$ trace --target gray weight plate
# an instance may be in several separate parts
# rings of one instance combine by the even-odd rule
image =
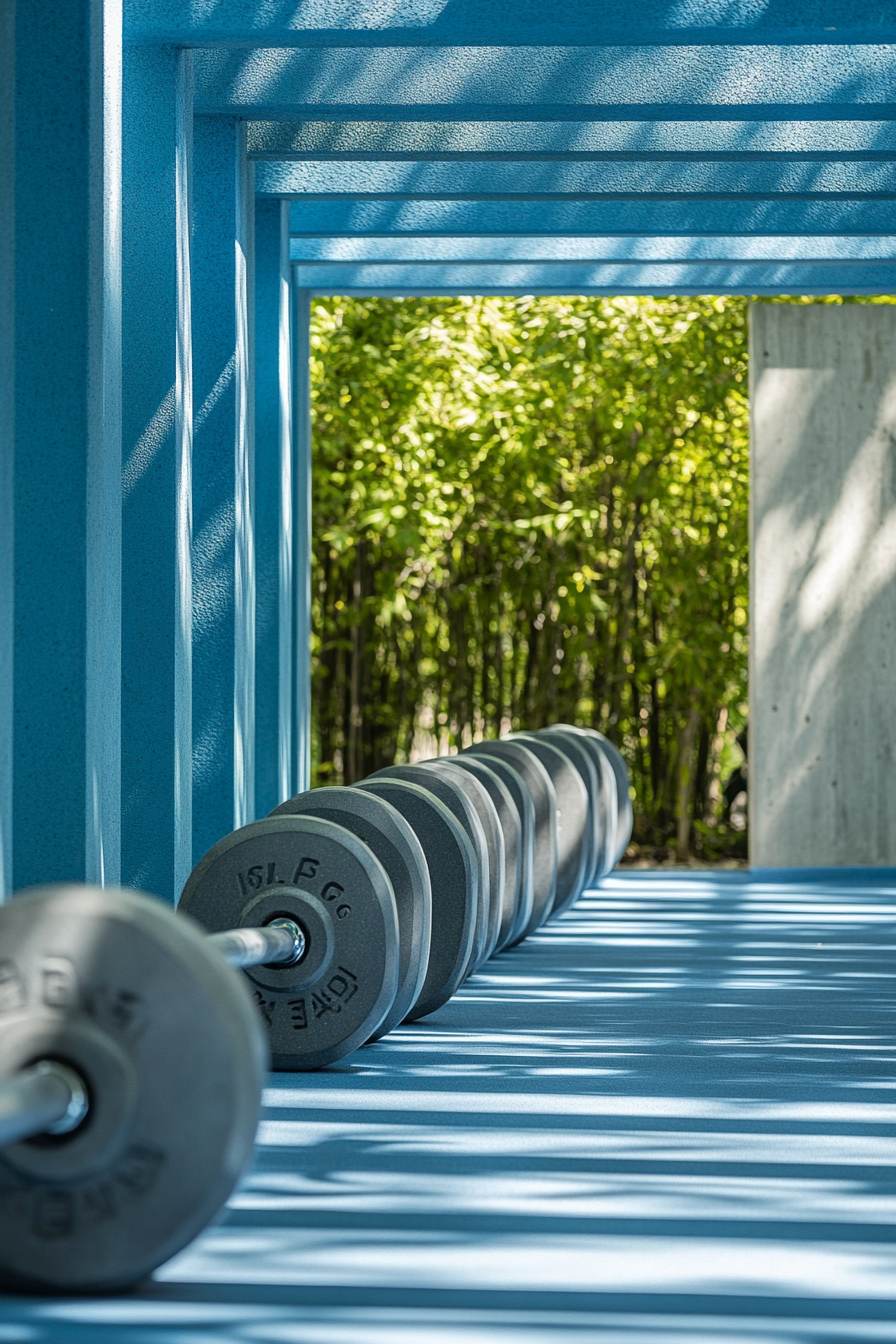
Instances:
[[[434,769],[457,783],[478,815],[485,837],[488,860],[488,882],[489,896],[484,945],[477,965],[481,965],[491,957],[497,945],[506,880],[506,863],[503,832],[495,806],[487,790],[479,779],[457,764],[457,757],[448,757],[419,763],[422,769]]]
[[[210,932],[243,926],[264,925],[281,916],[295,920],[306,934],[307,948],[299,963],[289,967],[257,966],[243,972],[252,983],[253,995],[268,1029],[275,1070],[314,1070],[342,1058],[364,1043],[378,1030],[393,1004],[398,987],[399,937],[395,898],[385,869],[368,847],[344,827],[316,815],[275,816],[246,825],[219,841],[198,864],[185,887],[178,907]]]
[[[535,881],[535,809],[531,794],[522,777],[510,762],[502,757],[462,752],[455,759],[460,763],[466,762],[475,763],[493,772],[505,786],[515,807],[520,830],[520,883],[518,899],[512,927],[501,949],[512,946],[522,938],[533,917]]]
[[[584,780],[576,767],[557,745],[536,734],[514,734],[510,740],[521,742],[533,751],[548,771],[555,789],[557,801],[557,889],[551,916],[559,914],[571,906],[580,895],[590,871],[591,829],[588,794]]]
[[[583,731],[596,740],[608,759],[615,777],[617,792],[617,821],[613,867],[617,864],[623,856],[631,838],[633,826],[633,810],[630,792],[630,778],[624,759],[616,746],[596,729],[583,729]]]
[[[0,1274],[8,1284],[33,1290],[96,1292],[130,1287],[184,1247],[219,1213],[252,1153],[268,1052],[244,981],[196,929],[160,902],[133,892],[81,886],[34,889],[0,908],[0,1077],[7,1077],[43,1057],[71,1065],[86,1081],[91,1107],[83,1124],[68,1135],[40,1137],[6,1146],[0,1153]]]
[[[602,843],[592,871],[591,881],[595,886],[613,868],[615,860],[615,838],[618,827],[618,812],[616,779],[608,758],[597,740],[592,738],[581,728],[570,725],[552,725],[544,730],[545,734],[568,734],[575,737],[590,754],[599,779],[598,802],[601,821]]]
[[[388,767],[372,775],[370,779],[392,778],[417,783],[429,790],[451,811],[466,833],[474,850],[479,878],[474,945],[466,973],[470,974],[483,960],[486,954],[491,900],[491,877],[488,846],[485,831],[476,808],[463,787],[463,783],[445,773],[432,770],[423,764],[414,764]]]
[[[378,776],[359,784],[358,788],[386,799],[399,811],[417,835],[427,860],[432,890],[432,932],[429,961],[423,988],[407,1020],[414,1020],[433,1012],[447,1001],[463,981],[473,950],[479,899],[479,878],[476,856],[467,834],[451,812],[428,787],[394,778]]]
[[[429,871],[421,845],[411,827],[389,802],[370,793],[349,787],[324,787],[296,795],[274,810],[270,816],[303,814],[321,816],[342,825],[365,843],[381,862],[390,880],[395,898],[399,932],[399,965],[398,988],[393,1004],[379,1028],[371,1035],[370,1040],[379,1039],[405,1018],[415,1003],[423,986],[429,957],[432,903]]]
[[[448,759],[453,767],[465,770],[483,786],[491,800],[501,829],[504,855],[504,879],[501,902],[494,902],[499,918],[494,951],[499,952],[509,943],[515,926],[520,899],[523,856],[522,834],[524,825],[510,790],[496,769],[479,757],[459,755]],[[531,873],[529,884],[531,901]]]
[[[589,856],[585,884],[589,886],[598,881],[601,871],[603,851],[606,843],[601,812],[601,766],[589,745],[581,736],[561,726],[552,726],[539,731],[551,738],[576,766],[585,781],[589,797],[590,837]]]
[[[597,880],[610,872],[624,851],[631,833],[631,805],[628,793],[628,774],[623,759],[603,735],[596,730],[570,725],[554,725],[549,731],[563,730],[576,734],[591,752],[601,777],[601,805],[605,838],[600,871],[597,875]],[[620,849],[620,841],[624,837],[624,843]]]
[[[556,894],[557,845],[556,794],[548,773],[533,751],[523,744],[506,740],[482,741],[467,749],[466,753],[507,760],[517,770],[530,794],[534,810],[533,875],[533,905],[529,921],[518,933],[514,941],[518,941],[544,922],[551,912]]]

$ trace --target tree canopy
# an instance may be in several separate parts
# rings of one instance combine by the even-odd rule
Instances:
[[[711,847],[721,811],[720,782],[741,755],[734,741],[746,715],[748,401],[745,300],[702,298],[583,298],[333,299],[313,306],[312,357],[314,423],[314,725],[316,782],[351,782],[390,762],[450,749],[484,735],[561,720],[595,725],[620,745],[632,770],[639,839]]]

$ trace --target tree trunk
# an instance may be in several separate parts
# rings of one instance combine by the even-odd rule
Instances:
[[[685,728],[681,738],[678,768],[677,837],[679,861],[685,861],[690,857],[691,799],[693,789],[695,742],[700,719],[700,714],[696,690],[692,690],[690,697],[691,706]]]
[[[345,775],[347,783],[352,784],[363,778],[362,729],[363,725],[362,704],[362,669],[363,647],[362,608],[362,559],[363,541],[359,540],[355,550],[355,563],[352,588],[353,618],[351,637],[350,701]]]

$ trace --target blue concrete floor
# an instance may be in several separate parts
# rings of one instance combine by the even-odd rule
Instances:
[[[11,1301],[0,1304],[0,1339],[76,1344],[213,1344],[477,1344],[481,1341],[619,1341],[625,1344],[824,1344],[896,1340],[896,1148],[893,1143],[893,945],[896,872],[628,873],[614,877],[557,923],[491,964],[439,1013],[318,1075],[272,1075],[254,1167],[224,1219],[133,1296],[103,1301]]]

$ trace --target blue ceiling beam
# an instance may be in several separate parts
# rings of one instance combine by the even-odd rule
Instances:
[[[124,32],[126,42],[221,47],[262,46],[288,47],[315,46],[524,45],[531,44],[576,46],[626,42],[675,44],[764,43],[896,42],[896,16],[887,0],[794,0],[773,5],[749,0],[644,0],[635,7],[627,0],[578,0],[576,4],[550,5],[541,0],[373,0],[362,4],[352,0],[269,0],[264,4],[249,4],[242,0],[124,0]]]
[[[577,263],[612,262],[637,263],[678,262],[725,262],[778,263],[835,262],[896,263],[896,234],[873,237],[617,237],[463,237],[315,238],[293,237],[290,242],[290,261],[298,263],[331,263],[342,264],[387,262],[400,263]]]
[[[372,196],[397,200],[434,199],[538,199],[547,197],[573,197],[579,200],[638,197],[643,195],[721,197],[773,196],[778,198],[855,197],[892,200],[896,195],[896,162],[695,163],[623,161],[589,164],[508,162],[442,164],[422,162],[302,163],[257,163],[254,188],[259,195],[352,198]]]
[[[680,158],[691,156],[704,162],[717,158],[736,159],[892,159],[896,154],[896,121],[661,121],[471,122],[361,121],[251,121],[247,127],[247,151],[253,159],[316,161],[412,160],[444,161],[531,160],[587,161]]]
[[[297,286],[321,295],[397,295],[526,294],[546,295],[701,294],[825,294],[830,293],[871,294],[896,292],[896,262],[860,264],[820,263],[602,264],[540,263],[494,264],[399,263],[395,264],[303,264],[293,268]]]
[[[561,202],[367,201],[293,201],[290,208],[290,228],[293,235],[328,237],[340,235],[444,237],[470,235],[545,235],[578,236],[615,234],[631,236],[805,234],[877,235],[891,232],[896,216],[892,203],[843,200],[819,201],[753,200],[739,201],[625,201],[603,202]]]
[[[200,51],[195,56],[196,110],[253,119],[306,118],[453,120],[671,120],[854,119],[891,120],[896,118],[896,47],[873,45],[815,47],[760,46],[415,48],[302,50]]]

